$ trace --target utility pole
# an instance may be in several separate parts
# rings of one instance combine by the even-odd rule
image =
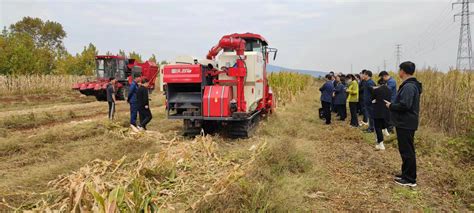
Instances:
[[[454,22],[457,16],[461,16],[461,22],[459,40],[457,58],[456,70],[465,70],[472,71],[472,62],[473,64],[472,55],[472,44],[471,40],[470,21],[470,17],[473,13],[469,11],[469,4],[472,3],[471,0],[459,0],[452,4],[453,9],[455,4],[461,4],[462,8],[461,12],[454,15]]]
[[[384,66],[383,64],[384,68],[384,71],[387,71],[386,62],[385,58],[384,60],[384,64],[383,62]]]
[[[401,50],[402,44],[398,44],[394,45],[396,46],[396,63],[395,70],[398,70],[398,66],[400,65],[401,59]]]
[[[353,74],[353,64],[351,64],[351,74]]]

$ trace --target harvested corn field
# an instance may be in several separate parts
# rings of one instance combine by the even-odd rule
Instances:
[[[399,168],[399,163],[393,160],[398,154],[395,143],[387,143],[388,150],[384,153],[378,152],[374,155],[370,137],[355,129],[348,132],[341,121],[333,128],[326,127],[318,119],[314,110],[319,106],[317,93],[318,81],[310,81],[283,107],[279,107],[274,114],[262,122],[255,135],[248,139],[229,139],[216,135],[199,136],[191,138],[181,136],[181,122],[171,122],[165,119],[161,95],[153,95],[152,109],[155,116],[148,131],[136,134],[131,133],[127,125],[127,106],[121,102],[118,106],[118,122],[107,122],[103,103],[84,108],[98,111],[96,116],[62,121],[58,123],[39,124],[27,129],[18,128],[6,129],[0,139],[1,155],[2,196],[1,209],[6,210],[115,211],[127,212],[152,211],[283,211],[291,210],[314,211],[325,209],[337,210],[378,209],[408,210],[412,209],[453,210],[467,210],[472,199],[472,168],[461,155],[449,152],[442,154],[439,150],[450,149],[446,145],[453,141],[439,133],[433,135],[428,127],[422,131],[418,140],[423,141],[420,152],[422,186],[412,190],[391,184],[391,175]],[[337,134],[343,136],[341,140],[328,139],[326,134]],[[299,100],[311,104],[306,107],[296,107]],[[443,172],[441,165],[449,165],[450,173]],[[302,120],[294,120],[295,116],[304,116]]]

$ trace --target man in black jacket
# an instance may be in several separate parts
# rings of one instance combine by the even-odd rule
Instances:
[[[414,143],[414,134],[418,127],[419,121],[420,97],[422,90],[422,85],[413,75],[415,71],[415,64],[409,61],[401,63],[400,66],[399,75],[403,82],[400,86],[395,99],[393,103],[386,101],[386,106],[390,109],[392,121],[396,129],[399,150],[402,160],[402,174],[395,177],[395,182],[401,185],[413,187],[416,186],[416,159]]]
[[[115,96],[116,94],[115,90],[117,80],[116,79],[112,77],[113,78],[110,78],[106,88],[106,96],[109,108],[108,116],[109,120],[113,120],[114,119],[115,107]]]
[[[137,92],[137,103],[140,120],[140,123],[138,127],[139,130],[146,130],[146,125],[151,121],[152,117],[152,116],[149,105],[149,98],[148,93],[149,95],[148,86],[148,82],[146,79],[142,79]]]

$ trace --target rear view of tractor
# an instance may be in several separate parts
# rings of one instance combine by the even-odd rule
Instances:
[[[137,77],[145,78],[149,80],[150,90],[154,90],[155,81],[158,74],[158,66],[153,62],[147,61],[143,63],[139,63],[134,59],[127,59],[122,56],[99,55],[95,57],[96,63],[96,73],[97,77],[94,81],[90,81],[74,84],[73,89],[78,91],[82,94],[89,96],[95,96],[98,101],[106,101],[106,90],[105,90],[110,78],[114,78],[118,80],[116,96],[117,100],[125,100],[127,96],[129,87],[133,79]]]
[[[182,119],[184,123],[184,134],[196,134],[203,130],[209,134],[222,129],[226,135],[234,138],[249,137],[259,119],[272,111],[273,107],[273,96],[267,80],[266,66],[269,61],[269,53],[274,52],[276,57],[276,49],[268,47],[268,42],[261,35],[250,33],[226,35],[222,37],[217,45],[211,48],[205,60],[196,60],[192,63],[184,63],[166,65],[163,69],[163,82],[166,86],[166,94],[168,118],[173,119]]]

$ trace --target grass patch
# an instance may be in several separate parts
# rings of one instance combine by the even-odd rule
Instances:
[[[397,200],[413,200],[411,201],[419,200],[422,196],[421,192],[407,187],[395,187],[393,193],[393,198]]]
[[[211,199],[199,207],[199,211],[234,211],[255,212],[278,211],[283,211],[291,209],[303,209],[298,205],[304,202],[303,197],[298,194],[303,191],[310,191],[316,182],[311,176],[312,164],[304,152],[298,149],[293,141],[287,139],[270,141],[269,146],[258,156],[255,162],[255,166],[251,167],[246,176],[230,186],[227,193],[222,196],[218,196]]]

